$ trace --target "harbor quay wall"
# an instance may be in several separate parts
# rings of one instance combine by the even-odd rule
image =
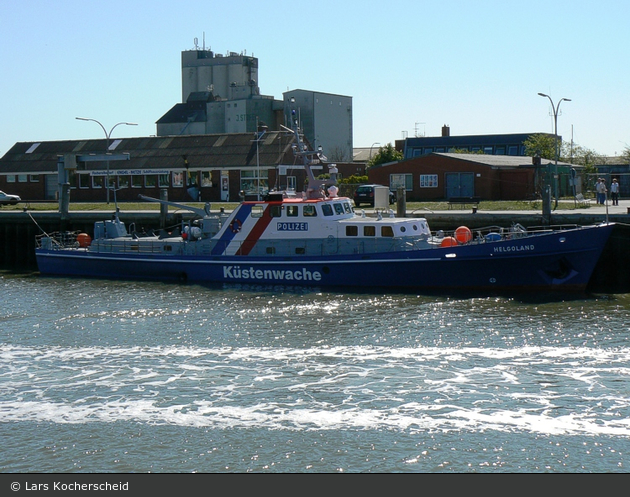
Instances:
[[[30,270],[36,270],[37,266],[35,256],[36,237],[45,233],[52,233],[62,231],[75,231],[88,233],[93,236],[95,222],[113,219],[114,212],[95,211],[71,212],[65,216],[58,212],[18,211],[0,212],[0,267],[5,269]],[[132,211],[130,212],[119,212],[119,219],[125,223],[128,229],[134,229],[139,233],[145,231],[165,229],[170,231],[170,228],[180,226],[182,221],[194,216],[188,212],[163,214],[157,211]]]
[[[60,212],[16,211],[0,212],[0,268],[7,270],[26,271],[37,271],[35,255],[36,237],[44,233],[51,233],[59,231],[73,231],[86,232],[92,236],[95,222],[113,218],[113,212],[95,211],[72,211],[64,216]],[[630,293],[630,272],[627,268],[627,262],[630,258],[630,215],[611,215],[607,220],[617,223],[606,246],[589,284],[589,290],[596,293]],[[426,218],[432,230],[453,230],[460,226],[468,226],[471,230],[494,226],[507,228],[517,223],[527,228],[543,225],[542,215],[524,212],[505,212],[480,213],[426,212],[408,214],[408,217],[422,217]],[[129,229],[133,227],[137,232],[164,229],[181,225],[182,221],[194,218],[192,213],[182,212],[164,214],[156,211],[120,211],[119,217]],[[602,216],[571,213],[567,214],[552,214],[551,225],[583,225],[596,224],[605,220]]]

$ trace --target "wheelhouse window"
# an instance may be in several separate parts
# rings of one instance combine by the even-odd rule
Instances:
[[[381,236],[384,237],[393,237],[394,235],[393,227],[388,225],[386,225],[381,227]]]
[[[344,208],[342,204],[340,203],[336,203],[332,205],[334,205],[335,213],[339,215],[342,215],[344,212]]]
[[[270,215],[272,218],[277,217],[281,217],[282,215],[282,206],[280,205],[271,205],[270,208]]]
[[[322,211],[325,217],[326,216],[332,216],[333,214],[333,210],[330,204],[322,204]]]
[[[306,217],[313,217],[317,215],[317,213],[314,205],[308,204],[303,206],[303,215]]]
[[[288,217],[297,217],[299,214],[299,209],[297,205],[288,205],[286,211]]]

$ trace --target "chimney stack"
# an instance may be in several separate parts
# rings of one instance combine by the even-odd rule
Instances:
[[[445,124],[442,128],[442,137],[449,137],[450,135],[450,130],[449,126]]]

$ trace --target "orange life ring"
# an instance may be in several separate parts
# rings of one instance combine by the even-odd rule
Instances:
[[[237,233],[241,230],[242,226],[242,222],[238,219],[234,219],[230,224],[230,228],[233,233]]]

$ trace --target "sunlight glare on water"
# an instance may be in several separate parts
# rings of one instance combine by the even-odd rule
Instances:
[[[179,471],[398,472],[485,471],[626,471],[630,436],[630,349],[628,345],[629,295],[556,299],[507,297],[425,296],[406,294],[348,293],[280,288],[211,287],[4,275],[0,280],[2,295],[0,343],[0,440],[13,451],[0,467],[5,471]]]

